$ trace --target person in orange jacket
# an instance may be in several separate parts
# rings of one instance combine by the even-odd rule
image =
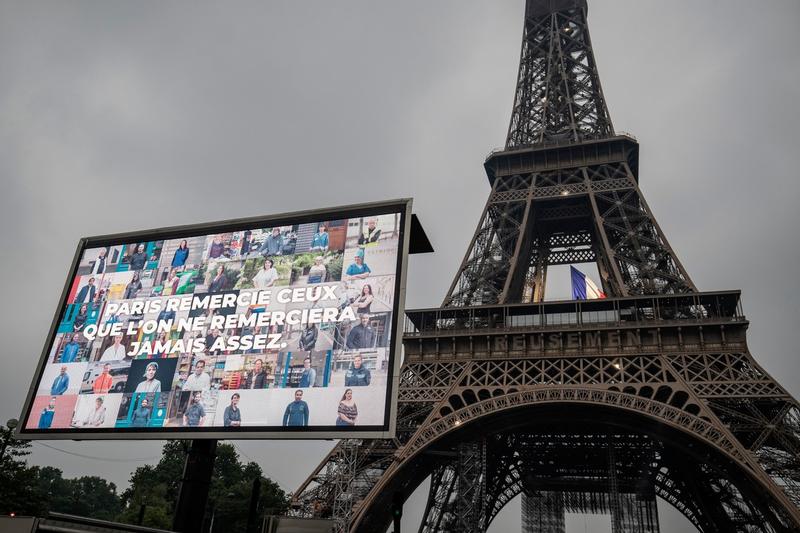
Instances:
[[[109,392],[113,384],[113,379],[110,373],[111,364],[107,363],[103,367],[103,371],[95,380],[93,386],[93,392],[96,394],[105,394]]]

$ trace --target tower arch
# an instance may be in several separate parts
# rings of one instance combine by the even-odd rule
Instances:
[[[369,504],[359,508],[352,521],[352,531],[384,531],[391,518],[392,496],[401,490],[406,498],[430,475],[435,475],[444,450],[452,449],[454,443],[488,439],[487,446],[492,447],[492,440],[519,439],[518,443],[531,442],[530,435],[562,440],[557,444],[611,438],[620,454],[640,448],[643,441],[654,445],[651,479],[641,481],[652,485],[653,495],[661,497],[680,512],[702,532],[734,530],[736,523],[725,521],[725,510],[720,503],[725,499],[751,502],[752,519],[761,519],[764,524],[763,531],[792,532],[791,518],[781,512],[781,503],[769,498],[769,484],[749,465],[741,461],[742,456],[731,452],[726,439],[708,430],[709,422],[667,404],[615,391],[599,392],[571,387],[562,387],[535,391],[519,391],[485,400],[460,409],[440,418],[441,424],[430,424],[436,436],[420,435],[421,446],[415,446],[413,437],[409,442],[408,453],[397,457],[365,499]],[[486,529],[500,510],[516,496],[526,490],[525,475],[506,483],[502,478],[507,472],[492,472],[497,479],[481,481],[487,484],[498,483],[500,490],[486,496],[488,507],[481,529]],[[740,483],[730,486],[708,485],[709,492],[698,502],[698,490],[689,490],[691,470],[679,467],[690,459],[706,466],[706,478],[737,479]],[[423,522],[419,531],[435,531]],[[431,499],[425,518],[430,518]],[[500,447],[508,450],[508,442]]]

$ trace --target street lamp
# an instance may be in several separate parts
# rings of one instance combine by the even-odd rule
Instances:
[[[4,460],[5,452],[8,445],[12,438],[13,430],[18,426],[18,420],[11,418],[6,423],[7,431],[3,431],[2,436],[2,443],[0,443],[0,465]]]

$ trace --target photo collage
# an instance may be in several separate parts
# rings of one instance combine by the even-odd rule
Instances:
[[[392,322],[396,288],[402,214],[390,214],[280,226],[86,249],[83,253],[25,423],[26,430],[142,430],[148,428],[259,428],[291,431],[317,427],[337,430],[357,426],[382,427],[386,422],[386,392],[391,369]]]

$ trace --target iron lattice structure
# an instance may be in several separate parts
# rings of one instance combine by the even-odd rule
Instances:
[[[530,532],[563,532],[565,512],[609,513],[613,532],[658,532],[656,496],[670,503],[702,532],[787,532],[800,530],[800,409],[797,402],[749,354],[746,339],[747,322],[738,291],[699,293],[665,238],[638,186],[638,143],[629,135],[615,134],[602,92],[586,23],[587,6],[583,0],[527,0],[516,98],[504,151],[493,152],[484,163],[492,190],[468,250],[441,308],[408,311],[404,332],[404,358],[399,387],[397,438],[393,440],[341,441],[294,494],[294,514],[335,517],[338,531],[386,531],[394,502],[405,500],[421,482],[430,477],[430,492],[420,531],[484,532],[508,501],[523,494],[523,529]],[[596,262],[607,300],[544,302],[548,265]]]

